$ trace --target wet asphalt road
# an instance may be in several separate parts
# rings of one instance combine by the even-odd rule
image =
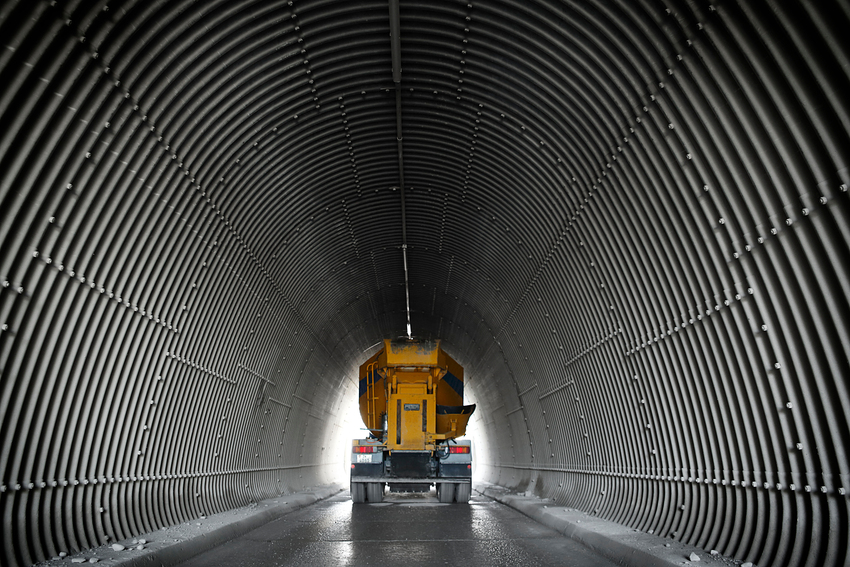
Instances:
[[[315,566],[456,566],[471,567],[548,565],[592,567],[611,567],[615,564],[590,552],[586,548],[508,507],[476,493],[468,505],[440,504],[433,491],[429,494],[387,494],[383,503],[353,505],[347,492],[284,516],[239,538],[182,563],[180,567]]]

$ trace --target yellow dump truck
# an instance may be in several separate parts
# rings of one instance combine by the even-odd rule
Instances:
[[[361,416],[369,432],[368,438],[353,440],[351,460],[351,495],[354,502],[381,502],[388,484],[392,492],[426,492],[434,485],[441,503],[468,503],[471,493],[472,448],[469,441],[455,440],[465,434],[468,421],[474,410],[474,405],[463,405],[463,368],[440,348],[440,341],[384,340],[384,347],[359,368],[359,403]]]

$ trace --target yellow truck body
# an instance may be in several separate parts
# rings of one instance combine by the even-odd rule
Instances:
[[[471,413],[444,411],[438,412],[438,408],[463,408],[463,368],[439,347],[440,341],[417,342],[385,340],[383,349],[360,366],[360,414],[367,428],[374,432],[383,431],[384,414],[386,415],[388,431],[385,445],[391,450],[435,450],[437,442],[463,436]]]
[[[440,348],[440,341],[385,340],[382,349],[360,366],[359,385],[360,414],[370,434],[370,440],[354,440],[352,458],[352,496],[355,501],[363,501],[366,493],[362,491],[362,485],[368,485],[370,502],[379,497],[378,484],[382,495],[384,483],[413,490],[423,485],[435,484],[442,501],[451,493],[457,501],[467,501],[471,470],[471,443],[452,441],[465,434],[469,419],[476,406],[463,406],[464,372],[461,366]]]

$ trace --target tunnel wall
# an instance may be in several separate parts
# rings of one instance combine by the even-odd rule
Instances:
[[[439,339],[466,370],[479,475],[632,527],[765,565],[844,565],[848,559],[848,368],[850,308],[848,182],[850,50],[844,37],[850,14],[845,4],[797,2],[473,2],[402,2],[402,107],[411,313],[414,335]],[[6,2],[0,6],[0,279],[0,387],[3,563],[24,564],[328,481],[339,473],[356,370],[382,339],[405,333],[400,200],[387,7],[384,2],[126,1]]]
[[[198,114],[180,109],[184,121],[175,127],[171,102],[156,104],[164,80],[152,60],[175,52],[167,37],[179,30],[182,5],[87,3],[79,4],[4,3],[3,114],[2,332],[2,454],[3,565],[24,564],[97,545],[334,480],[343,473],[340,429],[348,429],[341,405],[355,393],[356,362],[335,356],[336,343],[352,337],[317,337],[309,322],[312,311],[296,308],[292,289],[298,274],[277,275],[249,249],[246,237],[228,215],[237,210],[211,200],[193,177],[194,154],[216,149],[194,131]],[[204,102],[222,123],[233,120],[233,105]],[[149,27],[123,44],[135,21],[148,19]],[[165,123],[196,144],[166,139]],[[238,136],[245,126],[239,122],[220,137]],[[306,206],[297,193],[285,208]],[[121,36],[111,51],[107,33]],[[306,264],[301,258],[287,258],[289,265]],[[224,96],[207,86],[209,96]],[[160,43],[163,52],[145,44]]]

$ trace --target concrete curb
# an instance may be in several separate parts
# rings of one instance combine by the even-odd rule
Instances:
[[[482,482],[475,482],[472,487],[481,494],[513,508],[536,521],[582,544],[596,553],[622,566],[635,567],[669,567],[685,565],[741,565],[739,561],[671,540],[643,532],[612,522],[595,517],[574,509],[555,505],[552,501],[512,493],[506,488]],[[700,559],[691,561],[692,553]]]
[[[36,565],[51,567],[94,562],[101,566],[132,567],[171,567],[261,526],[286,514],[338,494],[345,489],[340,485],[327,485],[300,492],[262,501],[246,507],[196,519],[190,522],[162,529],[127,540],[118,541],[62,558],[55,558]],[[126,549],[118,552],[112,548],[113,543],[122,544]],[[141,551],[136,549],[139,540],[146,540]]]

